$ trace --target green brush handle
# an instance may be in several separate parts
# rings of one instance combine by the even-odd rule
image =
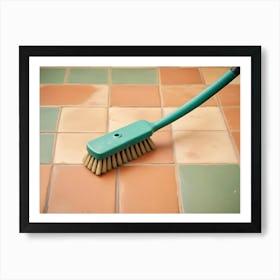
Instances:
[[[199,106],[210,98],[214,95],[239,75],[240,71],[240,67],[232,67],[231,69],[226,72],[226,73],[210,86],[204,90],[199,94],[179,108],[178,109],[159,120],[153,123],[152,122],[153,130],[154,132],[182,117],[191,111]]]

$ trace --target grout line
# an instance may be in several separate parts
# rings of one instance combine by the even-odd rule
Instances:
[[[174,167],[176,187],[176,191],[178,204],[178,209],[179,213],[183,213],[182,209],[182,202],[181,187],[178,169],[178,166],[176,158],[175,145],[173,134],[173,127],[171,123],[170,131],[172,142],[172,157],[174,164],[171,165],[174,166]],[[159,88],[160,98],[160,102],[162,117],[164,117],[164,108],[163,99],[162,86],[160,74],[160,68],[158,68],[158,72]],[[177,108],[179,107],[174,107]]]
[[[110,112],[110,106],[112,90],[112,67],[109,67],[108,70],[108,90],[107,107],[107,115],[106,130],[107,134],[109,132],[109,128],[110,120],[109,122]]]
[[[202,70],[199,66],[198,69],[201,79],[202,80],[204,85],[206,85],[206,81],[204,76],[202,72]]]
[[[70,69],[68,66],[66,69],[66,73],[65,74],[63,83],[66,84],[68,80],[70,73]]]
[[[235,154],[239,164],[240,164],[240,155],[237,147],[235,143],[235,141],[231,133],[231,130],[230,130],[228,122],[226,117],[220,100],[218,99],[220,98],[217,98],[220,111],[223,117],[227,130],[228,135],[230,139]]]
[[[49,179],[47,191],[45,199],[45,203],[43,211],[43,213],[47,213],[48,212],[49,202],[50,197],[51,189],[53,178],[53,173],[54,165],[51,165],[51,169]]]
[[[161,81],[160,70],[161,69],[157,68],[158,78],[158,87],[159,93],[160,103],[161,113],[161,117],[165,116],[164,115],[164,112],[163,99],[162,86]]]

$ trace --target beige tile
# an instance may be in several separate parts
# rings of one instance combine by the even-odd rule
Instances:
[[[82,164],[82,160],[86,153],[86,143],[90,140],[98,137],[104,134],[102,133],[58,133],[57,135],[57,139],[56,143],[54,161],[55,163],[78,164]]]
[[[180,131],[176,131],[173,133],[175,144],[175,150],[177,162],[182,163],[237,163],[237,159],[229,136],[227,131],[203,131],[194,132]]]
[[[124,108],[110,108],[109,111],[109,131],[112,131],[139,120],[155,121],[161,118],[161,109],[159,108],[126,108],[122,107]]]
[[[218,107],[198,107],[183,117],[172,123],[173,130],[226,130],[226,126],[221,112]],[[177,109],[175,108],[164,108],[164,114],[166,115]]]
[[[130,164],[134,164],[145,163],[143,164],[150,163],[160,163],[158,164],[165,163],[173,163],[174,161],[173,146],[173,141],[171,133],[171,131],[162,131],[160,130],[155,132],[151,138],[155,144],[156,145],[156,149],[145,154],[141,156],[135,160],[131,161]]]
[[[208,84],[208,85],[213,83],[217,80],[231,68],[232,67],[201,67],[200,70],[204,79],[206,84]],[[239,76],[233,80],[230,84],[240,84],[240,76]]]
[[[63,132],[106,132],[107,126],[107,108],[63,108],[61,114],[58,131]]]

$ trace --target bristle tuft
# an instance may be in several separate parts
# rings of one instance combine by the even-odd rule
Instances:
[[[86,167],[95,174],[99,176],[128,162],[136,159],[140,156],[155,149],[156,147],[154,143],[151,138],[147,138],[147,139],[133,145],[117,153],[107,157],[103,159],[99,159],[95,158],[88,153],[84,156],[83,161],[84,166]]]

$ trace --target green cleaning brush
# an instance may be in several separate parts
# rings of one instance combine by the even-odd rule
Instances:
[[[87,149],[88,153],[84,158],[83,163],[87,168],[97,175],[101,175],[140,156],[155,149],[155,145],[150,137],[154,132],[180,118],[199,106],[206,101],[229,83],[240,74],[240,67],[233,67],[229,70],[214,83],[188,102],[168,115],[157,121],[152,123],[144,120],[140,120],[95,139],[91,140],[87,143]]]

